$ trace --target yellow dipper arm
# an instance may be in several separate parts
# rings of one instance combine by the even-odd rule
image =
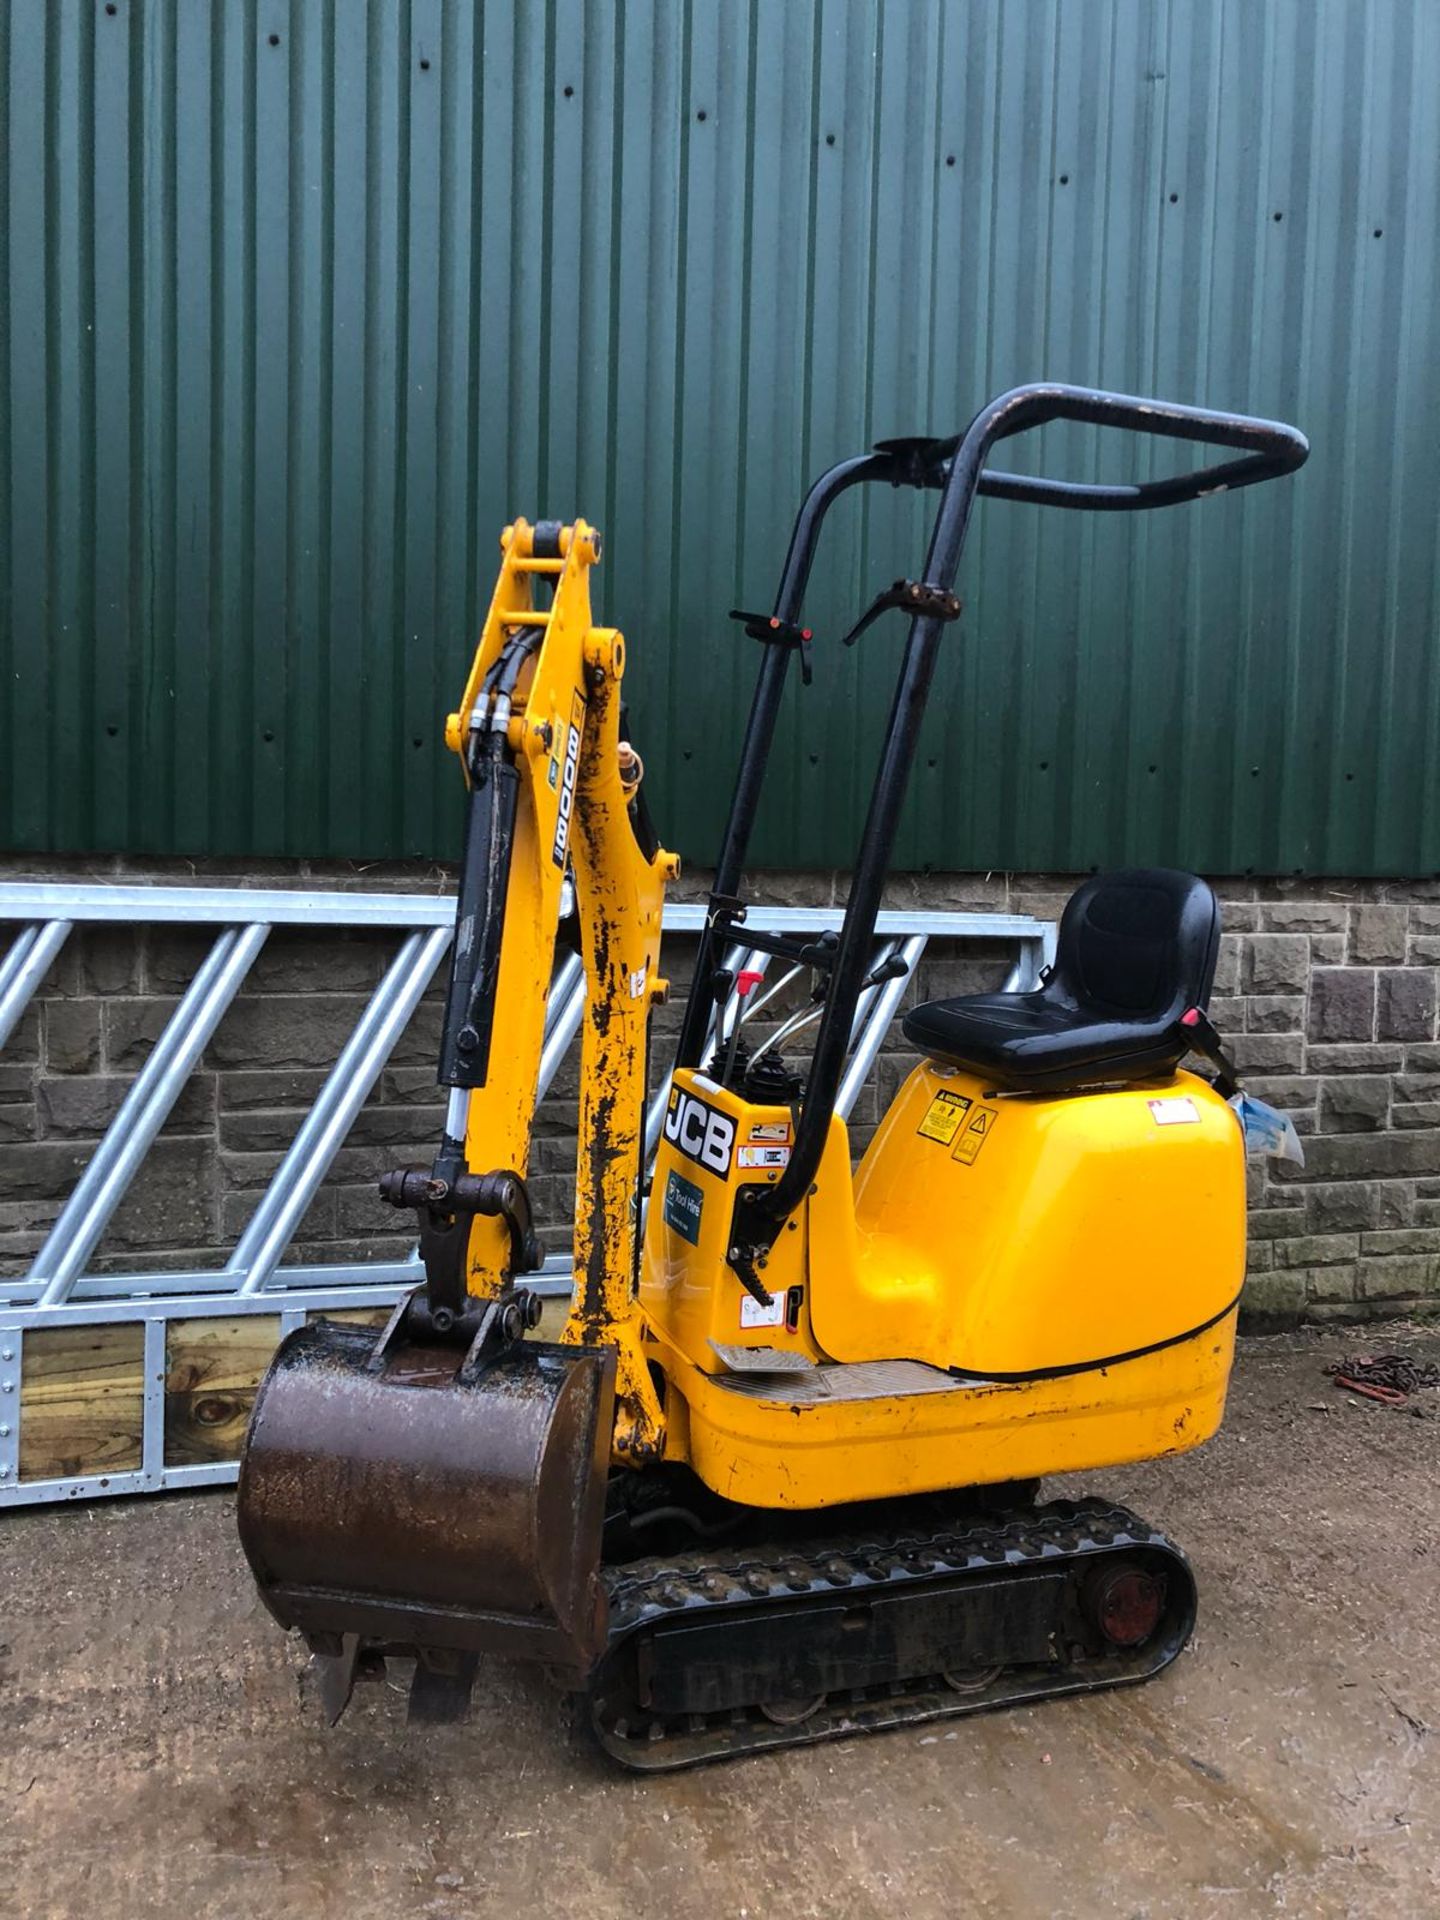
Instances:
[[[562,1339],[567,1344],[616,1346],[618,1352],[615,1454],[633,1461],[658,1456],[664,1439],[661,1411],[642,1352],[636,1285],[639,1193],[643,1172],[648,1028],[651,1008],[665,996],[666,983],[657,977],[664,885],[678,870],[678,858],[656,847],[648,854],[638,843],[629,805],[640,778],[639,761],[622,749],[619,734],[620,691],[625,651],[623,637],[613,630],[592,630],[585,654],[590,710],[580,762],[571,850],[588,990],[582,1044],[574,1243],[575,1295]]]
[[[616,1449],[634,1458],[659,1449],[660,1410],[641,1354],[634,1281],[639,1188],[642,1170],[647,1028],[651,1007],[665,995],[658,964],[664,884],[679,868],[674,854],[640,845],[630,809],[640,769],[618,736],[625,647],[620,633],[592,626],[588,570],[599,560],[599,535],[583,521],[560,528],[517,521],[502,535],[502,566],[460,709],[449,717],[446,742],[460,755],[472,799],[440,1078],[452,1086],[470,1087],[464,1156],[470,1170],[527,1172],[562,883],[568,858],[573,867],[588,995],[582,1049],[575,1221],[576,1296],[563,1338],[570,1343],[619,1348]],[[510,1281],[515,1260],[507,1222],[482,1213],[473,1219],[465,1261],[468,1293],[491,1299]],[[536,579],[554,584],[549,607],[535,607]]]

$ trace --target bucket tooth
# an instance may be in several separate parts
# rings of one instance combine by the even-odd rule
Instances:
[[[313,1657],[322,1707],[329,1725],[335,1725],[341,1717],[353,1694],[360,1649],[360,1636],[352,1632],[341,1635],[343,1649],[337,1654],[315,1653]]]
[[[467,1717],[479,1656],[471,1652],[443,1655],[430,1651],[423,1651],[417,1660],[409,1692],[407,1718],[410,1724],[451,1724],[463,1721]]]

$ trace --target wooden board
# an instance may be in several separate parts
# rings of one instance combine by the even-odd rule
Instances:
[[[167,1332],[167,1368],[165,1398],[165,1465],[224,1463],[239,1458],[256,1393],[279,1340],[279,1317],[255,1315],[171,1322]],[[342,1309],[308,1316],[311,1321],[326,1319],[352,1324],[383,1325],[390,1309]]]
[[[143,1327],[138,1324],[39,1329],[26,1334],[22,1352],[19,1476],[20,1482],[134,1470],[140,1468],[143,1424]]]
[[[21,1378],[19,1478],[20,1482],[138,1470],[142,1463],[144,1327],[138,1323],[36,1330],[25,1335]],[[279,1314],[175,1320],[167,1325],[164,1394],[164,1461],[168,1467],[238,1461],[258,1386],[279,1342]],[[308,1317],[379,1328],[389,1319],[389,1308],[344,1308]]]
[[[248,1315],[234,1317],[171,1321],[167,1329],[164,1429],[164,1457],[167,1467],[238,1460],[256,1391],[280,1338],[278,1315]]]

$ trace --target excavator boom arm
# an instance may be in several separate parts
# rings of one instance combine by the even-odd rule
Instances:
[[[466,1094],[464,1142],[451,1133],[441,1154],[472,1169],[528,1174],[549,988],[567,864],[574,861],[577,919],[587,981],[575,1218],[577,1272],[587,1274],[582,1328],[590,1344],[603,1344],[630,1301],[612,1282],[633,1272],[633,1208],[639,1156],[624,1145],[643,1128],[645,1037],[651,1005],[665,991],[657,975],[663,882],[677,865],[672,855],[639,845],[630,815],[640,762],[620,741],[619,716],[625,649],[621,635],[592,623],[588,574],[600,555],[600,536],[582,520],[568,526],[517,520],[502,535],[502,565],[459,709],[447,718],[446,742],[459,756],[470,795],[457,926],[441,1049],[440,1079]],[[476,1213],[469,1228],[464,1291],[481,1301],[499,1297],[516,1272],[516,1233],[504,1213]]]
[[[615,1456],[639,1463],[664,1450],[663,1414],[642,1351],[635,1265],[649,1011],[666,989],[657,972],[664,882],[679,864],[637,827],[640,760],[619,736],[624,639],[592,623],[588,576],[600,553],[593,528],[517,521],[503,533],[501,571],[460,706],[446,725],[471,793],[439,1078],[454,1091],[434,1167],[385,1174],[381,1194],[418,1211],[426,1287],[400,1305],[385,1332],[315,1324],[284,1340],[259,1391],[240,1473],[239,1530],[264,1600],[284,1626],[301,1628],[320,1660],[323,1698],[335,1718],[357,1674],[390,1652],[416,1656],[411,1713],[448,1714],[465,1699],[478,1650],[523,1653],[583,1673],[603,1648],[607,1622],[599,1553],[607,1474]],[[576,1294],[560,1343],[527,1338],[540,1302],[513,1282],[542,1258],[526,1186],[552,969],[567,868],[573,866],[579,944],[586,977],[574,1221]]]

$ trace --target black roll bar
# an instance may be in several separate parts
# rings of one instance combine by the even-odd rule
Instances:
[[[766,645],[753,697],[722,845],[713,882],[710,905],[700,939],[676,1057],[676,1065],[698,1067],[704,1049],[713,1002],[706,987],[714,968],[717,943],[723,939],[725,906],[735,899],[742,875],[772,744],[792,649],[784,645]],[[896,463],[891,455],[879,451],[841,461],[823,473],[806,494],[794,526],[772,615],[782,627],[797,625],[824,517],[841,494],[860,482],[890,478]]]
[[[774,609],[778,623],[797,624],[823,520],[839,495],[855,484],[873,481],[942,491],[921,584],[933,596],[952,592],[976,495],[1082,510],[1131,511],[1174,505],[1294,472],[1309,454],[1305,436],[1283,423],[1060,384],[1044,383],[1013,388],[990,402],[951,440],[895,440],[831,468],[810,488],[796,520]],[[790,1162],[775,1186],[745,1186],[732,1240],[740,1255],[732,1263],[745,1282],[764,1291],[753,1270],[814,1181],[834,1111],[884,882],[945,620],[937,612],[921,611],[911,621],[800,1110]],[[1061,419],[1232,449],[1240,456],[1173,477],[1117,487],[990,471],[983,463],[996,442]],[[792,648],[775,644],[766,648],[747,727],[741,762],[676,1061],[698,1067],[713,1001],[709,990],[716,942],[737,922],[736,899]]]

